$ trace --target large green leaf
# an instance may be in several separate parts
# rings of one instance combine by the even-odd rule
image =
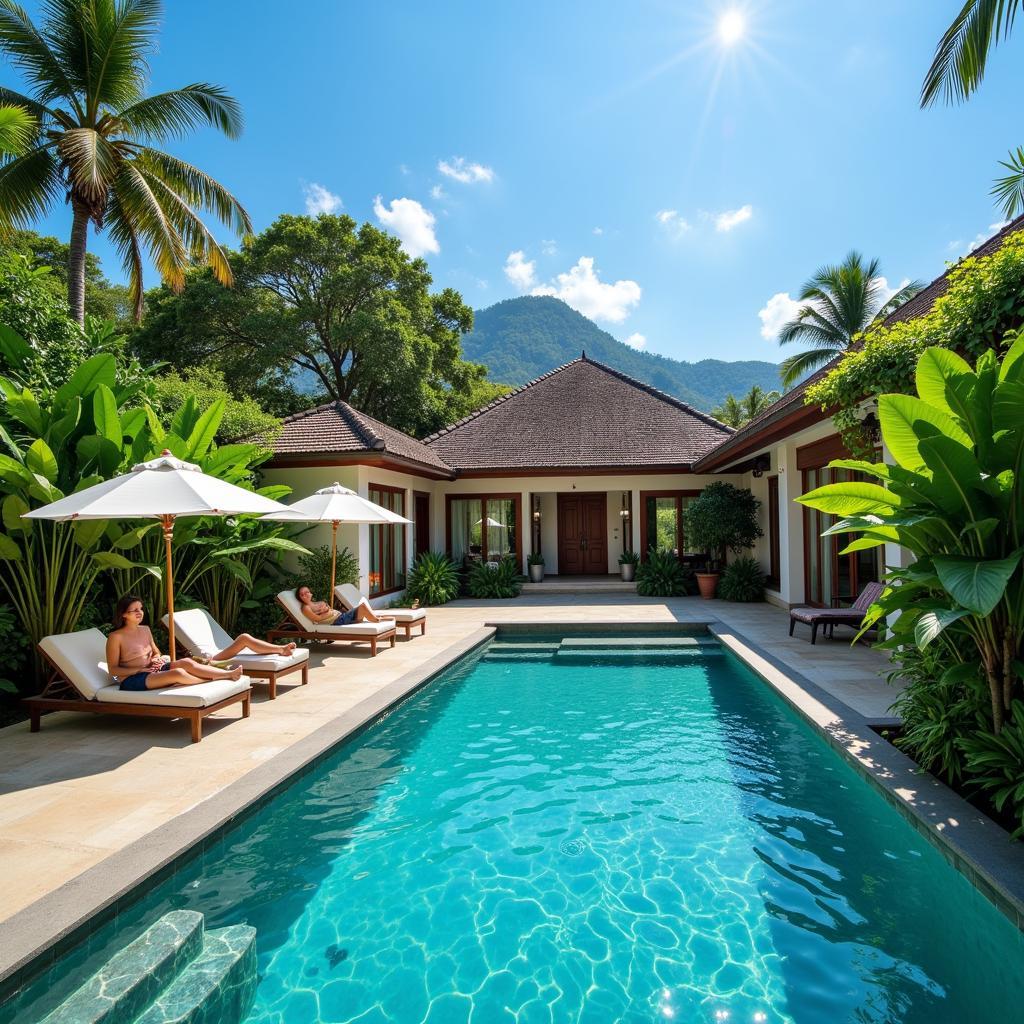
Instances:
[[[43,476],[49,483],[56,484],[59,470],[57,461],[53,453],[44,440],[37,438],[29,447],[25,456],[25,465],[32,473]]]
[[[901,503],[898,497],[879,485],[860,481],[843,481],[819,487],[795,499],[800,503],[806,506],[828,514],[847,516],[860,516],[871,513],[884,514],[890,513]]]
[[[0,560],[7,561],[21,561],[23,556],[20,548],[10,537],[5,534],[0,533]]]
[[[73,524],[74,537],[77,545],[85,551],[89,551],[97,545],[102,538],[108,526],[108,522],[101,520],[80,520]]]
[[[132,562],[127,558],[114,552],[96,552],[91,556],[94,563],[104,570],[119,569],[147,568],[146,566]]]
[[[208,455],[202,465],[203,471],[209,475],[220,477],[228,467],[236,465],[245,471],[251,462],[255,460],[259,454],[259,446],[248,444],[227,444],[219,447]]]
[[[994,610],[1004,595],[1008,582],[1020,563],[1021,555],[1019,551],[1003,559],[985,560],[962,556],[936,555],[933,560],[934,568],[943,587],[959,605],[980,616],[987,616]]]
[[[211,445],[222,420],[225,407],[225,399],[217,399],[198,419],[187,439],[188,457],[193,460],[199,460],[205,456]]]
[[[971,613],[965,610],[935,609],[923,612],[917,620],[914,627],[915,640],[919,649],[923,650],[949,626]]]
[[[919,451],[932,475],[935,500],[945,514],[963,516],[968,522],[985,518],[987,513],[983,495],[979,489],[982,473],[973,453],[961,444],[945,436],[937,436],[924,439],[919,442]]]
[[[28,487],[33,481],[33,475],[24,464],[8,456],[0,454],[0,480],[9,485]]]
[[[993,406],[993,428],[997,431],[1024,431],[1024,383],[1005,381],[998,385],[995,391]]]
[[[149,429],[154,441],[158,445],[162,445],[165,437],[165,432],[154,410],[148,404],[143,407],[146,416]]]
[[[947,401],[946,390],[948,381],[955,377],[965,375],[973,376],[973,371],[968,363],[950,350],[938,347],[932,347],[925,350],[919,358],[916,370],[916,382],[918,394],[922,400],[950,414],[956,413]]]
[[[999,370],[999,380],[1004,381],[1010,379],[1020,380],[1024,372],[1024,332],[1019,332],[1018,336],[1004,355]]]
[[[100,436],[105,438],[120,449],[123,439],[117,405],[112,390],[106,385],[101,383],[96,387],[93,397],[93,406],[94,420],[97,432]]]
[[[28,533],[32,531],[33,520],[21,518],[29,510],[29,506],[20,495],[10,494],[4,498],[2,505],[2,519],[5,530],[9,533],[21,532]]]
[[[144,408],[137,408],[126,411],[122,414],[120,420],[120,426],[122,434],[127,437],[135,438],[147,423],[146,412]]]
[[[190,395],[174,414],[170,424],[170,432],[180,438],[185,439],[190,436],[199,417],[199,410],[194,396]]]
[[[80,397],[74,396],[64,407],[63,415],[52,421],[47,432],[46,438],[52,449],[60,449],[78,425],[81,416],[82,404]]]
[[[43,434],[45,427],[43,411],[31,391],[26,389],[18,394],[8,396],[6,401],[7,411],[36,436]]]
[[[6,325],[0,324],[0,355],[10,365],[19,370],[32,358],[33,349],[18,333]]]
[[[915,423],[931,424],[941,433],[969,448],[973,447],[971,439],[950,415],[913,396],[897,394],[884,394],[879,397],[879,414],[884,440],[892,456],[900,466],[915,472],[925,468],[925,463],[919,452],[919,437],[914,428]]]
[[[64,404],[72,400],[76,395],[83,398],[91,394],[101,383],[112,389],[116,380],[116,362],[113,355],[106,353],[101,353],[91,357],[77,367],[72,376],[58,391],[55,397],[57,403]]]
[[[104,437],[94,434],[83,436],[78,442],[77,451],[82,470],[88,470],[97,473],[104,478],[108,478],[114,475],[119,467],[122,459],[122,452],[119,446]]]

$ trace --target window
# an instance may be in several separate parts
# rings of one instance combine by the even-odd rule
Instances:
[[[781,585],[780,525],[779,478],[777,475],[768,478],[767,513],[770,569],[766,583],[772,589],[779,590]]]
[[[506,556],[519,557],[519,533],[520,495],[468,495],[459,497],[447,496],[447,509],[448,549],[455,562],[478,561],[496,561]]]
[[[374,596],[400,590],[405,586],[406,556],[406,527],[400,524],[369,527],[370,537],[369,595]],[[369,500],[400,515],[405,516],[405,493],[403,489],[370,483],[368,491]]]
[[[662,492],[640,492],[641,518],[641,557],[645,559],[650,548],[662,551],[667,550],[679,555],[688,555],[696,553],[687,551],[683,527],[682,514],[689,502],[698,495],[700,491],[666,491]]]

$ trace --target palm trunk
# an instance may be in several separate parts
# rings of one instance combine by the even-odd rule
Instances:
[[[85,278],[88,222],[88,215],[84,205],[72,199],[74,214],[68,261],[68,293],[69,313],[80,325],[84,325],[85,305]]]

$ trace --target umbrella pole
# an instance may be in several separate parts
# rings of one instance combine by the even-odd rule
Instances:
[[[334,608],[335,594],[336,564],[336,556],[337,534],[339,521],[332,521],[332,561],[331,574],[330,597],[330,607]]]
[[[161,519],[165,544],[167,609],[168,613],[169,652],[171,661],[176,660],[176,651],[174,617],[174,605],[172,559],[172,552],[171,548],[174,523],[174,515],[163,515]]]

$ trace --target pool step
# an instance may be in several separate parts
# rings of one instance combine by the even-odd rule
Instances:
[[[609,648],[580,648],[559,650],[554,659],[557,663],[572,664],[590,664],[595,665],[615,663],[643,662],[663,664],[682,664],[722,655],[724,651],[720,649],[697,647],[688,648],[683,647],[675,649]]]
[[[483,661],[504,663],[540,662],[554,660],[560,663],[592,664],[649,659],[662,663],[674,658],[681,663],[696,656],[719,655],[723,653],[721,645],[713,636],[686,636],[580,637],[568,637],[556,640],[491,641],[483,656]]]
[[[560,645],[560,651],[575,649],[600,649],[604,648],[625,649],[642,649],[647,650],[666,649],[715,648],[719,647],[718,641],[713,638],[688,636],[678,637],[645,637],[640,636],[631,638],[611,637],[591,637],[565,638]]]
[[[256,973],[255,929],[241,924],[205,933],[203,915],[193,911],[178,910],[167,913],[103,965],[98,972],[46,1017],[41,1024],[238,1024],[247,1013],[255,993]]]

